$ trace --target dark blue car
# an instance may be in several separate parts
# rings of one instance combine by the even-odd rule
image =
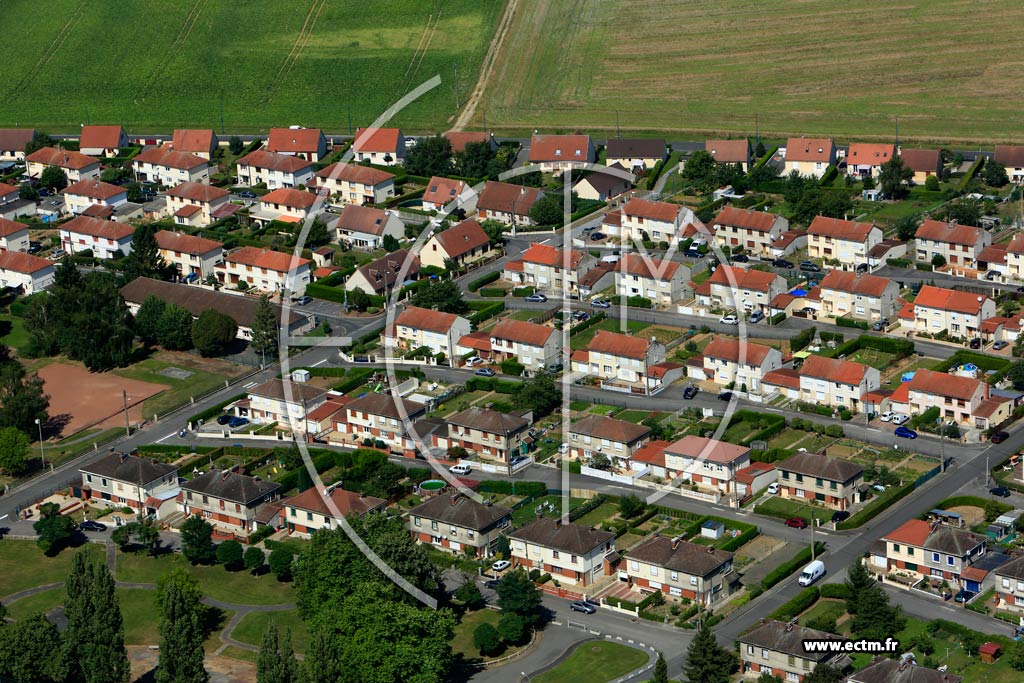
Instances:
[[[249,420],[245,418],[241,417],[232,417],[228,423],[228,426],[233,429],[239,428],[249,424]]]
[[[912,439],[916,439],[918,435],[916,431],[903,426],[898,426],[895,431],[895,435],[898,437]]]

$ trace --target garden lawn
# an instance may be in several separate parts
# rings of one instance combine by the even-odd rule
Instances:
[[[41,552],[33,541],[2,539],[0,543],[0,598],[37,586],[64,581],[73,556],[77,549],[67,548],[55,557],[47,557]],[[104,547],[99,544],[85,544],[85,551],[101,559],[104,553]]]
[[[485,623],[496,627],[500,619],[500,613],[489,609],[482,609],[471,612],[465,613],[460,621],[455,627],[451,645],[453,652],[456,656],[461,654],[465,660],[479,659],[481,656],[473,641],[473,633],[477,627]]]
[[[661,414],[651,412],[653,411],[637,410],[625,410],[613,416],[617,419],[639,424],[640,423],[652,415],[656,417],[661,417]]]
[[[561,664],[539,676],[533,677],[533,683],[607,683],[643,666],[649,661],[649,655],[644,651],[616,643],[598,640],[582,642]]]
[[[837,620],[846,614],[846,606],[844,601],[820,599],[814,605],[799,616],[799,625],[806,626],[809,621],[821,617],[829,618]]]
[[[618,506],[610,502],[606,502],[579,518],[573,523],[586,527],[595,527],[614,516],[618,511]]]
[[[0,342],[16,350],[19,356],[24,354],[24,350],[28,346],[30,339],[23,320],[21,318],[8,314],[0,314],[0,332],[2,332],[2,336],[0,336]]]
[[[60,605],[64,597],[64,588],[60,587],[27,596],[8,605],[8,617],[15,620],[22,620],[38,612],[46,612]]]
[[[296,653],[305,653],[308,642],[309,634],[305,624],[300,618],[296,609],[271,612],[252,612],[243,617],[234,630],[233,637],[237,640],[257,646],[260,645],[263,635],[271,623],[275,623],[282,634],[285,629],[290,629],[292,646]]]
[[[594,337],[598,330],[602,330],[619,333],[622,333],[621,321],[618,319],[607,318],[575,335],[570,336],[570,348],[574,350],[584,349]],[[644,330],[651,325],[650,323],[628,320],[626,323],[630,334],[636,334]]]
[[[127,645],[159,645],[158,619],[155,610],[156,591],[148,589],[126,589],[118,588],[117,593],[123,617],[125,630],[125,641]]]
[[[831,509],[816,507],[804,504],[791,499],[786,499],[775,495],[762,503],[755,506],[755,512],[761,514],[780,518],[801,517],[808,521],[813,517],[825,522],[830,521],[833,513]]]

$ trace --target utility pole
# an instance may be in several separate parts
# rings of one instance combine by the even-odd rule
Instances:
[[[42,427],[42,423],[40,418],[35,418],[35,424],[37,425],[39,432],[39,440],[40,450],[41,466],[44,471],[46,464],[45,461],[45,456],[43,438]]]
[[[758,113],[755,113],[755,136],[756,140],[755,147],[760,144],[759,131],[759,117]]]
[[[130,429],[128,412],[127,395],[126,390],[122,389],[123,397],[123,401],[125,421],[126,432],[126,436],[130,436]]]
[[[899,126],[898,115],[895,118],[895,144],[898,149],[899,146]]]
[[[814,533],[814,529],[816,525],[816,518],[812,513],[810,526],[811,532],[811,558],[812,562],[815,561],[815,550]]]
[[[621,133],[619,117],[619,110],[616,110],[616,138],[621,140]]]

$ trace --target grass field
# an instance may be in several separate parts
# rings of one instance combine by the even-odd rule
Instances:
[[[64,581],[72,559],[76,549],[66,549],[54,557],[47,557],[38,548],[34,542],[8,539],[3,539],[0,543],[0,598],[36,586]],[[86,544],[87,551],[100,558],[103,554],[103,547],[96,544]]]
[[[646,664],[648,660],[648,653],[621,644],[604,641],[586,641],[578,646],[569,657],[556,667],[533,679],[537,683],[603,683],[613,680]]]
[[[9,32],[0,125],[30,125],[49,131],[76,131],[83,122],[123,124],[132,132],[167,132],[176,127],[225,127],[231,132],[262,132],[273,126],[297,124],[344,132],[351,112],[352,126],[367,125],[405,93],[438,74],[443,82],[393,119],[407,129],[442,130],[455,109],[456,88],[462,102],[473,86],[503,4],[498,0],[396,0],[386,3],[366,3],[355,0],[305,0],[293,3],[253,0],[241,4],[224,0],[149,0],[133,3],[87,3],[80,0],[54,0],[43,13],[29,0],[4,2],[4,25],[21,29]]]
[[[217,359],[203,358],[189,354],[161,351],[150,357],[125,368],[115,369],[113,373],[131,379],[165,385],[170,388],[144,401],[142,405],[142,417],[151,418],[155,415],[162,415],[188,402],[191,397],[198,397],[218,387],[223,387],[224,381],[244,373],[247,367]],[[169,368],[175,368],[192,372],[189,376],[183,379],[178,379],[161,373]]]
[[[521,2],[473,122],[480,124],[485,110],[488,126],[513,131],[614,131],[617,115],[623,129],[637,131],[754,134],[756,113],[762,137],[795,134],[892,139],[898,115],[900,140],[921,139],[949,141],[1022,141],[1024,122],[1015,105],[1024,91],[1024,73],[1017,62],[1024,36],[1013,28],[1024,22],[1024,4],[1007,0],[986,3],[984,13],[970,0],[912,0],[897,4],[838,4],[817,0],[799,2],[702,0],[670,4],[657,0],[551,0],[547,2]]]
[[[252,612],[243,617],[235,629],[233,636],[236,640],[254,645],[259,646],[263,636],[271,622],[275,623],[282,634],[285,629],[290,629],[292,647],[296,653],[305,653],[309,635],[305,623],[299,618],[297,610],[292,609],[278,612]]]

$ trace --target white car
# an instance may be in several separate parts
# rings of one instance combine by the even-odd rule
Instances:
[[[880,415],[880,422],[890,422],[897,414],[891,411],[886,411]]]
[[[471,357],[466,359],[466,365],[471,366],[475,366],[484,362],[480,357],[476,356]]]
[[[738,325],[738,317],[735,315],[727,315],[720,318],[720,323],[730,325]]]
[[[500,560],[492,563],[492,570],[495,572],[500,572],[506,569],[511,566],[510,562],[506,560]]]
[[[910,416],[903,414],[893,414],[891,421],[892,423],[898,426],[904,424],[910,420]]]
[[[769,485],[767,489],[767,493],[771,495],[776,495],[779,491],[779,484],[776,482],[774,482]]]
[[[464,475],[469,474],[472,470],[471,466],[467,464],[458,464],[449,468],[449,473],[456,475]]]

